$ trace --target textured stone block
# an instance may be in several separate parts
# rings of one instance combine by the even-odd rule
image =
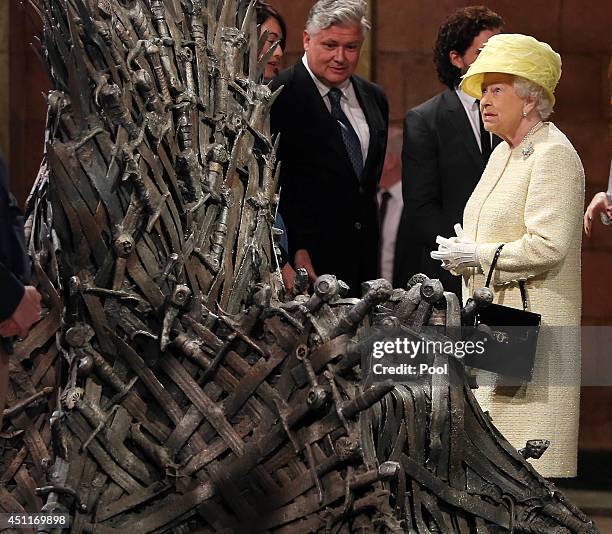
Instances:
[[[9,113],[9,63],[8,59],[9,41],[9,2],[1,2],[0,5],[0,150],[6,159],[9,152],[9,133],[8,129]]]
[[[9,2],[0,2],[0,52],[4,52],[8,51],[9,45]]]
[[[597,450],[612,450],[612,413],[609,407],[612,406],[612,388],[594,387],[581,388],[580,425],[579,445],[580,449]],[[601,532],[608,532],[602,529]]]
[[[586,326],[582,331],[581,341],[582,351],[582,384],[585,386],[608,386],[612,387],[612,360],[609,356],[609,348],[612,343],[612,326],[598,325]]]
[[[583,319],[591,324],[612,324],[612,300],[609,296],[611,287],[610,273],[612,273],[612,255],[606,247],[594,250],[583,250],[582,263],[583,296],[582,300],[583,304]],[[603,230],[612,231],[611,227],[607,227]],[[602,229],[596,228],[597,232]]]
[[[417,52],[422,50],[423,30],[423,22],[424,12],[430,7],[417,0],[380,0],[377,5],[374,20],[375,26],[374,30],[376,47],[380,53],[401,52]]]
[[[386,92],[390,107],[390,119],[393,121],[401,121],[404,111],[404,88],[406,76],[406,71],[403,54],[397,54],[379,53],[376,59],[376,67],[375,80]]]
[[[405,111],[427,100],[436,94],[444,90],[444,86],[438,81],[431,54],[408,54],[405,59],[405,68],[404,73],[405,81],[404,104],[404,111]]]
[[[9,74],[9,61],[8,52],[4,51],[0,51],[0,151],[6,159],[8,156],[10,150],[9,119],[9,86],[8,82]]]
[[[432,54],[440,25],[453,13],[460,8],[480,3],[467,0],[440,0],[435,2],[418,2],[424,8],[421,17],[419,21],[422,35],[420,51],[425,54]]]
[[[10,164],[11,188],[20,205],[23,206],[38,173],[39,168],[43,153],[45,119],[35,121],[17,121],[11,120],[10,126],[11,138],[11,160]]]
[[[598,190],[605,189],[608,181],[610,158],[608,134],[608,127],[603,117],[597,120],[579,122],[571,119],[557,120],[558,118],[553,116],[553,121],[568,137],[576,149],[582,161],[585,172],[585,180],[587,184],[592,184],[599,188]]]
[[[284,19],[287,25],[287,47],[286,51],[290,53],[297,53],[303,51],[302,37],[308,13],[314,2],[311,0],[291,0],[290,2],[281,0],[271,0],[269,3],[278,10]]]
[[[513,0],[492,0],[486,3],[488,7],[500,15],[505,20],[505,33],[520,33],[532,36],[541,41],[547,42],[554,49],[558,52],[561,45],[561,27],[560,22],[561,0],[531,0],[527,2],[517,2]]]
[[[561,14],[561,23],[563,39],[563,49],[574,53],[578,52],[610,54],[610,29],[612,25],[612,12],[609,2],[598,0],[563,0]]]
[[[563,66],[562,76],[556,91],[556,111],[559,115],[570,117],[572,121],[595,121],[609,114],[609,86],[607,80],[608,59],[603,56],[594,54],[587,55],[571,53],[562,54]]]

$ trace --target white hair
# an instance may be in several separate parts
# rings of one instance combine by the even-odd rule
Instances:
[[[535,108],[541,119],[541,120],[545,120],[550,116],[553,111],[553,104],[547,92],[539,85],[523,77],[514,76],[513,86],[518,96],[523,99],[527,99],[530,98],[534,100],[536,105]]]
[[[310,10],[306,25],[306,29],[311,36],[335,24],[343,24],[360,23],[364,36],[370,30],[371,24],[366,17],[367,7],[367,2],[364,0],[319,0]]]

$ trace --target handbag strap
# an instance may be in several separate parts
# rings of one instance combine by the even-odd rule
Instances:
[[[485,287],[489,288],[493,274],[497,264],[499,257],[504,246],[502,243],[496,250],[486,280]],[[524,312],[525,310],[526,312],[528,307],[526,290],[524,281],[520,280],[519,285]]]

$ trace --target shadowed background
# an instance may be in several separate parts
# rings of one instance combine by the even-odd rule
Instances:
[[[586,198],[588,203],[596,191],[606,190],[610,163],[611,38],[612,16],[608,3],[600,0],[496,0],[483,3],[504,17],[507,32],[525,33],[547,42],[563,57],[563,74],[556,93],[557,102],[552,120],[568,135],[581,157],[585,168],[587,184]],[[457,0],[371,0],[371,15],[374,29],[360,69],[386,90],[391,108],[391,123],[400,126],[405,112],[444,89],[436,78],[432,57],[432,48],[439,25],[454,9],[476,3]],[[38,29],[38,22],[32,12],[22,8],[20,0],[0,0],[0,148],[9,162],[13,190],[22,205],[36,175],[42,153],[46,106],[43,94],[49,89],[46,74],[31,46]],[[596,222],[592,238],[583,241],[583,325],[612,325],[612,229]],[[612,388],[583,388],[581,405],[580,446],[583,451],[612,451]],[[284,65],[289,66],[302,55],[302,29],[313,0],[270,0],[288,22],[288,37]],[[612,357],[607,357],[607,369],[595,369],[612,377]],[[589,360],[587,350],[582,365],[591,369],[600,364]],[[600,347],[602,354],[612,354],[612,347]]]

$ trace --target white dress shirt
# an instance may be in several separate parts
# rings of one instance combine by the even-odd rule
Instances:
[[[382,228],[381,236],[382,242],[380,243],[381,251],[381,276],[392,283],[395,246],[398,229],[403,209],[402,184],[401,179],[387,190],[391,195],[388,201],[386,213]],[[377,192],[377,198],[378,206],[380,207],[382,195],[386,190],[382,189]]]
[[[459,88],[456,88],[456,92],[465,110],[467,115],[479,148],[482,152],[480,125],[480,116],[479,105],[475,98],[469,95]]]
[[[370,138],[369,127],[362,109],[357,98],[355,91],[349,78],[343,84],[337,87],[342,93],[340,104],[342,110],[346,115],[349,121],[356,133],[359,139],[361,147],[364,165],[367,157]],[[321,82],[313,73],[308,65],[306,54],[304,54],[302,60],[305,67],[312,78],[322,98],[327,109],[331,112],[331,106],[328,95],[330,88]]]

